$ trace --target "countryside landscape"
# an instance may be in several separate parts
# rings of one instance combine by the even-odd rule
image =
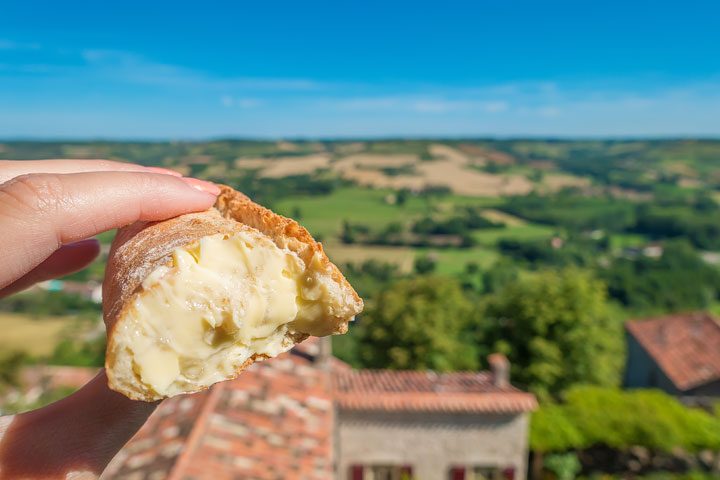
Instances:
[[[109,159],[174,169],[182,174],[229,185],[279,213],[297,220],[311,232],[365,300],[366,308],[346,335],[333,338],[333,355],[356,368],[449,372],[486,370],[488,355],[499,351],[510,360],[512,384],[537,396],[540,407],[531,416],[529,443],[531,473],[539,478],[585,478],[708,479],[720,476],[720,412],[710,394],[689,403],[682,393],[628,387],[628,321],[692,312],[720,313],[720,140],[401,139],[357,140],[279,141],[221,140],[200,142],[0,141],[0,159],[41,159],[64,158]],[[113,233],[102,234],[103,253],[88,269],[0,300],[0,375],[3,414],[37,407],[71,393],[68,388],[22,389],[20,372],[25,365],[102,366],[105,352],[99,293],[107,253]]]

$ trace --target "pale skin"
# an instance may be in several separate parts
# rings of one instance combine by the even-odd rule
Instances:
[[[99,244],[92,236],[139,221],[162,220],[186,213],[205,210],[214,204],[218,189],[214,184],[184,177],[172,171],[116,162],[93,160],[49,160],[45,161],[0,161],[0,298],[27,288],[38,282],[71,273],[86,267],[99,254]],[[97,478],[113,457],[144,423],[158,404],[133,401],[108,389],[106,375],[102,372],[73,395],[43,408],[11,417],[0,417],[0,479],[21,478],[42,479]]]

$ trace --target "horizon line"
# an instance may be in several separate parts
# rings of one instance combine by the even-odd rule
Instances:
[[[149,143],[207,143],[228,141],[243,142],[275,142],[280,141],[303,142],[336,142],[359,141],[525,141],[634,141],[685,141],[689,140],[710,141],[720,141],[720,134],[706,135],[663,134],[649,135],[565,135],[520,134],[514,135],[385,135],[355,136],[351,135],[319,136],[265,136],[261,135],[245,136],[240,135],[197,137],[186,136],[178,137],[84,136],[71,137],[63,136],[21,136],[0,137],[0,143]]]

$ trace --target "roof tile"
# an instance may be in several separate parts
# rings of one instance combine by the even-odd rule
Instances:
[[[518,390],[511,386],[499,387],[493,383],[493,376],[488,372],[461,372],[447,373],[381,370],[342,370],[333,372],[333,397],[340,408],[349,410],[420,411],[429,411],[465,413],[518,413],[532,410],[538,405],[533,395]]]
[[[708,313],[696,312],[628,322],[625,329],[634,337],[679,390],[685,391],[703,384],[720,379],[720,324]]]

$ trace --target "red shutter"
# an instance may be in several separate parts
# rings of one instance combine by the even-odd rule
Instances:
[[[352,465],[350,468],[350,474],[349,476],[350,480],[363,480],[363,466],[359,465]]]
[[[464,467],[452,467],[450,470],[450,480],[465,480],[466,470]]]
[[[513,467],[508,467],[503,470],[503,476],[505,480],[514,480],[515,476],[515,468]]]

